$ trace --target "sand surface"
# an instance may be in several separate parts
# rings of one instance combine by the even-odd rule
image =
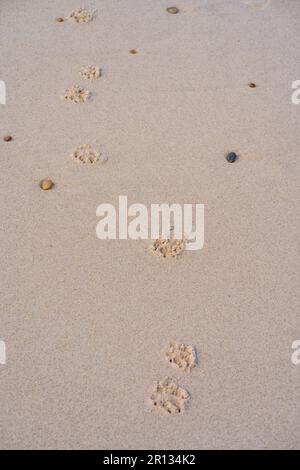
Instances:
[[[10,449],[92,448],[97,449],[300,449],[300,366],[291,364],[291,342],[300,338],[299,265],[299,189],[300,107],[291,103],[291,83],[299,77],[300,5],[299,0],[273,0],[263,9],[260,1],[222,0],[116,0],[79,3],[74,0],[0,0],[0,79],[7,83],[7,105],[0,105],[1,310],[0,315],[0,338],[6,343],[7,363],[0,366],[0,447]],[[205,244],[203,250],[185,253],[179,260],[163,260],[148,253],[148,241],[101,241],[96,238],[96,207],[103,202],[117,203],[118,195],[127,195],[129,203],[205,203]],[[147,402],[152,384],[170,374],[191,393],[190,405],[184,415],[166,416],[149,410]],[[182,341],[195,347],[200,357],[199,365],[188,375],[170,368],[163,355],[170,341]],[[104,165],[80,165],[69,157],[73,150],[85,143],[104,149],[110,160]],[[97,18],[88,24],[55,23],[55,18],[81,6],[98,10]],[[92,99],[82,104],[67,103],[60,99],[68,87],[78,84],[93,92]],[[81,78],[78,71],[86,65],[100,66],[103,75],[92,83]],[[56,186],[46,193],[39,188],[40,179],[51,176]],[[223,156],[233,149],[240,157],[236,163],[228,165]],[[179,15],[169,15],[164,9],[175,4],[181,10]],[[2,136],[12,134],[13,142],[2,142]],[[258,84],[254,90],[247,87],[249,81]]]

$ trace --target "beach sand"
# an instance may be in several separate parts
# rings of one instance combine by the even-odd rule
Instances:
[[[295,0],[273,0],[263,9],[258,1],[218,0],[143,1],[139,0],[87,1],[83,5],[73,0],[2,0],[0,4],[0,78],[7,86],[7,105],[0,105],[1,283],[0,339],[6,342],[7,365],[0,365],[0,448],[13,449],[300,449],[300,366],[291,364],[292,342],[300,337],[299,266],[299,189],[300,105],[291,104],[292,82],[299,78],[300,3]],[[117,205],[119,195],[128,195],[128,203],[203,203],[205,207],[205,243],[202,250],[187,252],[177,259],[164,260],[149,253],[149,241],[119,240],[100,241],[96,236],[96,207],[105,201]],[[167,376],[174,377],[191,396],[184,415],[165,415],[152,410],[148,403],[153,383]],[[164,355],[172,340],[194,346],[200,359],[189,375],[169,367]],[[70,157],[76,148],[86,143],[109,154],[106,165],[82,165]],[[86,24],[54,21],[80,6],[98,10],[96,19]],[[64,102],[61,98],[67,88],[78,84],[93,93],[89,101],[77,104]],[[101,68],[101,77],[91,82],[80,77],[80,70],[91,64]],[[42,191],[38,185],[43,178],[50,178],[56,183],[50,191]],[[233,165],[224,160],[227,152],[235,151],[239,157]],[[176,5],[181,11],[176,15],[168,14],[165,8]],[[2,141],[4,135],[13,135],[11,143]]]

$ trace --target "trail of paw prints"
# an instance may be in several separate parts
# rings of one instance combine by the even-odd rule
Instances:
[[[62,98],[65,101],[75,103],[83,103],[91,99],[93,93],[82,86],[78,85],[73,85],[65,90],[65,92]],[[101,71],[100,67],[93,65],[89,65],[81,68],[79,72],[81,77],[86,80],[93,81],[97,79],[101,76]]]
[[[191,396],[188,390],[183,386],[178,384],[177,380],[172,377],[167,376],[163,379],[155,382],[150,393],[150,403],[153,409],[154,409],[165,414],[183,414],[186,410],[190,402]],[[183,372],[188,373],[197,365],[197,355],[194,347],[183,343],[171,342],[170,343],[165,354],[166,359],[171,366]]]

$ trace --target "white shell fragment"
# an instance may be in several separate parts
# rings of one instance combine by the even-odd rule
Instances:
[[[190,372],[196,365],[196,354],[195,350],[192,346],[186,345],[182,343],[171,342],[168,349],[166,353],[166,358],[169,363],[174,367],[178,368],[185,372]]]
[[[190,397],[189,393],[183,388],[178,385],[175,380],[169,377],[166,377],[161,381],[154,384],[150,397],[151,403],[153,407],[162,412],[168,414],[172,414],[183,413],[185,410]]]

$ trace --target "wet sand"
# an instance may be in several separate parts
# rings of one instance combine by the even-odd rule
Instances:
[[[0,5],[0,77],[7,85],[7,105],[0,105],[1,280],[0,339],[6,341],[7,365],[0,365],[0,447],[8,449],[267,449],[300,449],[300,366],[291,364],[292,342],[300,338],[299,293],[299,128],[300,106],[291,104],[292,82],[300,78],[297,48],[300,37],[300,5],[294,0],[273,0],[262,10],[257,2],[233,0],[139,1],[85,2],[85,7],[98,10],[97,17],[88,24],[56,23],[55,18],[83,5],[72,0],[37,1],[3,0]],[[127,194],[129,203],[205,203],[205,244],[203,250],[185,253],[178,259],[163,260],[150,254],[147,241],[101,241],[96,238],[96,207],[103,202],[117,203],[119,195]],[[161,415],[147,405],[153,383],[171,375],[190,393],[189,406],[183,415]],[[193,345],[199,355],[199,363],[189,375],[170,368],[163,354],[171,341]],[[86,142],[110,155],[106,165],[79,165],[69,155]],[[93,93],[91,99],[77,105],[60,100],[67,87],[81,85]],[[80,78],[80,70],[91,64],[101,68],[101,77],[93,82]],[[56,183],[50,191],[41,191],[39,181],[48,177]],[[232,165],[224,159],[230,150],[240,157]],[[181,11],[176,15],[168,14],[165,9],[175,4]],[[4,135],[13,135],[11,143],[2,141]]]

